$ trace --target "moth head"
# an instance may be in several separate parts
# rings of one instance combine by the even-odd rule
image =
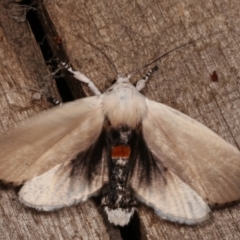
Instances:
[[[126,76],[120,75],[118,75],[116,82],[117,83],[129,83],[129,78],[130,80],[131,75]]]
[[[104,209],[107,214],[109,222],[115,225],[124,226],[128,224],[130,220],[134,213],[135,209],[136,208],[131,207],[130,209],[126,209],[122,208],[112,209],[107,206]]]

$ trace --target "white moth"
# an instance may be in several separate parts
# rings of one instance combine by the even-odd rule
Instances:
[[[3,182],[15,185],[23,185],[19,193],[20,201],[26,205],[40,210],[49,211],[58,209],[85,201],[92,196],[100,195],[107,215],[110,222],[116,225],[127,225],[135,210],[137,201],[142,202],[153,208],[159,217],[175,222],[189,224],[195,224],[207,219],[211,207],[223,205],[240,199],[240,152],[209,129],[191,118],[165,105],[149,100],[139,93],[153,70],[134,87],[129,81],[130,76],[126,77],[119,77],[114,85],[101,94],[94,84],[83,74],[68,68],[77,79],[88,84],[96,96],[86,98],[62,105],[38,115],[12,131],[1,135],[0,140],[0,178]]]

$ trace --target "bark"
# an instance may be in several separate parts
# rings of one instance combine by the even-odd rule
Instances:
[[[47,0],[40,3],[40,12],[47,36],[53,39],[57,36],[61,41],[61,48],[65,54],[59,52],[59,44],[54,41],[50,41],[54,52],[60,61],[70,61],[73,67],[80,70],[93,80],[102,92],[108,87],[118,74],[128,74],[133,72],[169,51],[173,51],[147,68],[134,75],[132,81],[135,82],[144,73],[154,65],[158,65],[159,69],[154,75],[143,92],[146,97],[170,106],[190,116],[206,125],[232,144],[239,148],[240,140],[238,135],[240,124],[238,120],[240,116],[239,87],[239,33],[238,27],[240,20],[239,14],[240,8],[238,1],[221,0],[213,2],[190,0],[184,0],[179,2],[166,0],[134,1],[99,1]],[[119,232],[107,224],[104,215],[100,215],[92,201],[87,202],[78,206],[51,213],[40,213],[25,208],[17,201],[13,191],[1,191],[0,212],[2,229],[5,239],[40,239],[97,239],[120,238]],[[161,219],[154,214],[153,210],[141,204],[138,209],[142,239],[240,239],[238,215],[240,209],[238,205],[220,210],[213,211],[210,219],[201,225],[193,226],[187,226],[170,223]],[[2,19],[5,13],[0,16],[0,22],[3,29],[1,35],[1,62],[5,62],[1,66],[2,77],[1,84],[9,81],[9,86],[14,81],[21,79],[35,79],[27,61],[19,60],[21,54],[14,48],[19,44],[9,38],[3,26]],[[5,129],[13,125],[16,119],[27,118],[26,111],[30,111],[30,115],[34,114],[38,105],[34,104],[31,108],[20,112],[13,110],[9,95],[4,93],[2,103],[8,114],[2,112],[3,119],[2,124]],[[18,28],[24,24],[26,33],[31,34],[26,23],[18,23]],[[12,21],[8,20],[8,29],[14,29]],[[86,95],[91,95],[87,87],[83,86]],[[38,64],[44,66],[43,60],[38,60]],[[16,86],[22,86],[20,82],[15,82]],[[33,45],[35,41],[29,36]],[[26,43],[21,45],[26,48]],[[9,118],[9,112],[13,117]],[[26,58],[31,59],[33,55]],[[45,70],[41,70],[43,75]]]

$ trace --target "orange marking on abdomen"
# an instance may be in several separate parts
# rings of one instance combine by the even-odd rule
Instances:
[[[117,145],[119,146],[115,146],[112,148],[111,157],[114,158],[129,158],[131,151],[130,147],[129,146],[121,145]]]

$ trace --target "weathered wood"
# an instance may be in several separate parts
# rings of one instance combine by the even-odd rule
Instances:
[[[16,15],[9,15],[14,13],[9,10],[8,0],[0,1],[0,7],[1,11],[0,18],[0,85],[0,111],[1,115],[0,122],[2,131],[12,127],[16,122],[21,121],[49,107],[45,99],[45,88],[41,88],[46,82],[52,80],[45,77],[50,74],[42,56],[40,49],[34,38],[27,21],[16,22],[20,19],[24,20],[24,16],[16,19]],[[69,208],[56,212],[46,213],[33,210],[25,207],[18,201],[17,194],[11,189],[6,190],[2,188],[0,190],[0,239],[67,239],[112,239],[110,238],[120,239],[119,231],[113,231],[111,226],[105,225],[93,201],[89,201],[79,206]],[[51,94],[51,90],[47,90],[47,94]]]
[[[240,62],[238,41],[239,37],[239,16],[240,6],[238,1],[222,1],[184,0],[179,2],[166,0],[134,1],[96,1],[50,0],[43,3],[50,18],[56,28],[58,35],[63,40],[63,46],[71,63],[91,78],[103,92],[118,73],[130,73],[155,59],[168,51],[185,44],[189,44],[171,53],[156,63],[160,68],[144,91],[145,96],[168,105],[183,112],[205,124],[235,146],[239,147],[240,143],[239,133],[240,129],[239,119],[240,115],[239,86],[239,66]],[[195,227],[185,226],[169,223],[158,218],[152,210],[143,206],[138,209],[142,225],[142,235],[150,239],[240,239],[238,215],[240,211],[239,205],[235,207],[214,211],[209,221]],[[211,75],[215,70],[218,76],[218,81],[212,81]],[[140,77],[136,75],[133,80]]]

